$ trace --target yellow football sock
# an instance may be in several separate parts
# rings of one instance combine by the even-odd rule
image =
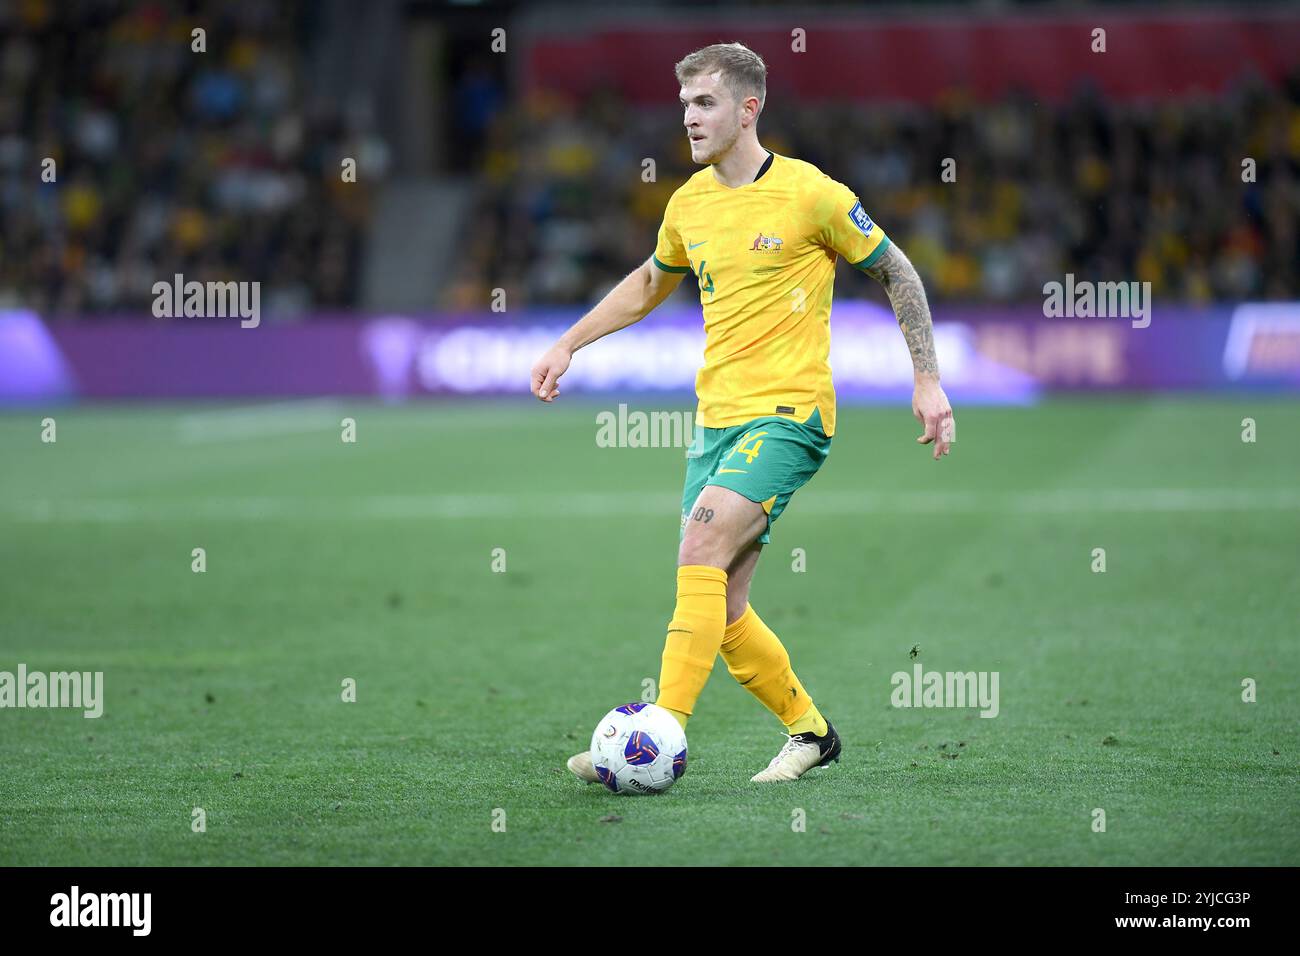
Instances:
[[[677,710],[670,708],[665,708],[677,721],[683,730],[685,730],[689,716],[689,715]]]
[[[811,731],[820,736],[827,732],[826,722],[791,668],[789,655],[779,639],[758,616],[751,606],[747,605],[743,616],[726,628],[721,652],[732,676],[777,717],[791,735]]]
[[[804,715],[792,723],[786,725],[787,733],[793,735],[812,731],[816,736],[824,736],[828,728],[827,723],[814,703],[812,703]]]
[[[726,624],[727,573],[723,569],[700,565],[678,567],[676,607],[668,627],[662,659],[657,704],[671,711],[683,727],[707,681],[722,642]]]

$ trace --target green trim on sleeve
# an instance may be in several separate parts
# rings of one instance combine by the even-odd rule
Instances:
[[[881,242],[871,254],[860,262],[854,264],[854,268],[864,270],[872,266],[884,253],[889,247],[891,243],[888,236],[884,235]]]
[[[652,255],[653,263],[660,269],[668,273],[683,274],[691,271],[689,266],[678,267],[667,265],[660,261],[657,257]]]

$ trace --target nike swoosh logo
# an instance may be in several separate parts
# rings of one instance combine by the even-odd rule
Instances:
[[[706,243],[709,240],[707,240],[692,244],[688,244],[688,251],[696,248]]]
[[[748,473],[744,470],[736,469],[727,469],[723,468],[718,470],[717,474],[732,473]]]

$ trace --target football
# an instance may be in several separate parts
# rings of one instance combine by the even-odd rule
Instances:
[[[590,751],[595,771],[607,788],[619,794],[652,794],[664,792],[686,771],[687,743],[684,731],[674,717],[665,709],[650,703],[632,702],[615,708],[604,716],[593,732]]]

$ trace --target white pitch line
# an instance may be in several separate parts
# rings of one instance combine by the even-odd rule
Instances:
[[[247,497],[164,500],[108,499],[10,499],[0,504],[0,517],[15,521],[115,523],[200,520],[440,520],[546,518],[569,520],[602,517],[661,517],[676,520],[680,505],[678,496],[662,492],[597,492],[585,495],[532,493],[514,494],[365,495],[352,497]],[[797,496],[794,513],[816,516],[891,514],[948,514],[1211,513],[1275,511],[1300,511],[1300,490],[1220,488],[1198,489],[1149,488],[1143,489],[1082,489],[993,493],[959,492],[853,492],[841,490],[808,490]]]

